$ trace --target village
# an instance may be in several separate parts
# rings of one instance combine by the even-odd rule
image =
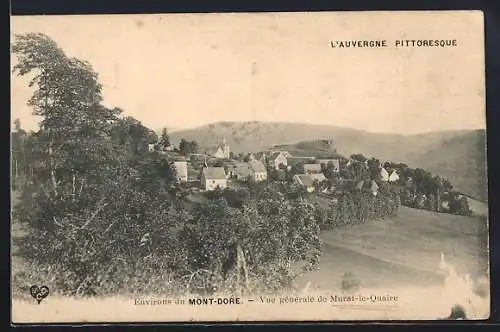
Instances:
[[[305,193],[312,194],[325,206],[337,203],[339,197],[348,192],[362,192],[377,196],[381,188],[399,193],[401,204],[409,207],[447,213],[466,215],[470,213],[467,196],[455,191],[448,180],[434,175],[422,169],[411,169],[406,164],[379,160],[375,158],[357,154],[345,157],[337,153],[334,140],[328,139],[318,139],[313,143],[324,148],[320,151],[310,150],[300,153],[283,150],[279,144],[267,150],[254,153],[233,153],[225,138],[221,137],[213,146],[202,152],[180,153],[179,149],[170,144],[165,148],[161,148],[158,143],[150,143],[148,147],[150,152],[158,152],[173,161],[172,165],[175,170],[177,183],[190,192],[208,193],[217,190],[239,190],[252,184],[281,183]]]
[[[173,165],[175,169],[178,182],[187,184],[202,191],[212,191],[218,189],[222,190],[228,188],[237,189],[241,183],[255,182],[260,183],[272,180],[284,182],[287,178],[283,175],[292,173],[291,184],[309,193],[317,192],[327,195],[340,191],[348,185],[352,185],[354,180],[340,176],[341,167],[348,168],[354,163],[362,164],[366,171],[369,167],[367,160],[361,162],[354,159],[345,159],[337,154],[332,140],[323,140],[322,142],[331,148],[331,158],[309,156],[293,155],[289,152],[277,149],[271,149],[261,152],[235,156],[223,137],[216,147],[203,153],[193,153],[183,156],[175,152],[175,148],[171,145],[161,153],[166,154],[174,159]],[[396,170],[389,171],[381,166],[379,170],[380,174],[380,182],[397,183],[400,177]],[[360,181],[354,184],[358,190],[366,189],[376,195],[379,187],[374,179],[368,182]],[[149,144],[149,152],[158,151],[157,144]],[[324,176],[326,171],[330,176]]]

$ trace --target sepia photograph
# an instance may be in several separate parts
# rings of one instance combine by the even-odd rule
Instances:
[[[11,273],[12,323],[224,322],[414,320],[481,320],[490,317],[490,290],[484,38],[484,17],[481,11],[228,13],[182,14],[11,16]]]

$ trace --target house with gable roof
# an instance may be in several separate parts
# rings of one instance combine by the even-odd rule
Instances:
[[[315,191],[314,181],[312,177],[308,174],[297,174],[293,176],[293,182],[301,187],[306,188],[307,192],[311,193]]]
[[[312,163],[308,164],[304,164],[303,166],[304,170],[304,173],[309,174],[317,173],[321,173],[321,164],[317,163]]]
[[[265,166],[263,162],[261,161],[255,160],[249,162],[250,173],[254,181],[259,182],[261,182],[267,180],[267,171]]]
[[[394,170],[393,170],[388,179],[389,182],[397,182],[399,180],[399,176],[397,172]]]
[[[223,189],[227,188],[227,179],[225,171],[223,167],[204,167],[202,171],[201,178],[201,186],[203,189],[208,191],[218,189],[216,188]]]
[[[328,179],[324,176],[324,174],[322,173],[313,173],[308,175],[314,180],[312,181],[322,182]]]
[[[389,182],[389,174],[386,170],[385,168],[381,167],[380,170],[380,177],[381,181],[387,182],[388,180]]]
[[[176,178],[178,182],[187,182],[188,180],[188,171],[187,162],[185,161],[175,161],[174,164],[174,166],[176,174]]]
[[[286,167],[288,164],[286,154],[280,151],[281,152],[275,152],[270,155],[268,159],[269,164],[277,170],[279,170],[281,165],[282,165]]]

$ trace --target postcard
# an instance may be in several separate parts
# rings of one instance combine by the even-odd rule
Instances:
[[[490,316],[490,296],[486,148],[484,18],[481,11],[222,13],[129,15],[11,16],[11,172],[12,324],[31,323],[225,322],[413,320],[479,320]]]

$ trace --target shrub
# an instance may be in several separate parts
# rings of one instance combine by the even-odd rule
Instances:
[[[361,283],[353,273],[349,271],[350,272],[345,272],[342,277],[341,283],[341,287],[342,291],[347,292],[353,292],[359,290]]]
[[[459,215],[470,216],[472,213],[471,209],[470,209],[467,197],[461,195],[457,193],[454,193],[450,195],[450,199],[448,205],[450,213]]]

